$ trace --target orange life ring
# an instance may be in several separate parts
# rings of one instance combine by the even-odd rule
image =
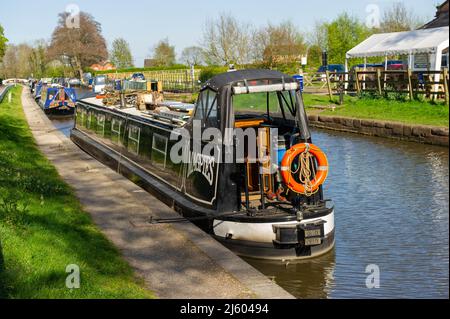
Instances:
[[[315,177],[311,182],[312,186],[312,191],[316,192],[319,188],[325,181],[328,175],[328,161],[326,156],[322,150],[318,147],[312,144],[303,143],[292,146],[286,153],[281,163],[281,174],[284,181],[288,188],[297,193],[305,194],[305,186],[294,179],[291,169],[292,163],[297,156],[301,154],[309,147],[309,152],[316,158],[317,162],[317,171]]]

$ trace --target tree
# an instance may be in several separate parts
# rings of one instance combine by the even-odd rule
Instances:
[[[112,44],[112,48],[110,54],[110,59],[112,63],[117,67],[115,68],[122,69],[129,68],[133,67],[133,59],[129,45],[127,41],[122,38],[119,38],[114,40]]]
[[[200,47],[194,46],[193,46],[185,48],[182,52],[181,57],[181,61],[186,64],[189,65],[199,65],[203,64],[204,57],[205,53],[203,49]]]
[[[31,50],[29,58],[29,63],[31,72],[35,78],[41,78],[45,76],[47,71],[47,43],[43,40],[41,40],[36,42],[34,47]]]
[[[327,50],[328,40],[328,27],[327,23],[318,21],[316,21],[314,25],[313,30],[307,34],[307,41],[310,46],[314,46],[319,48],[324,51]]]
[[[419,19],[407,8],[403,2],[394,2],[391,7],[385,10],[383,14],[382,18],[380,22],[380,30],[383,32],[396,32],[413,30],[422,24],[418,21]]]
[[[263,61],[271,67],[278,64],[294,63],[300,61],[300,55],[306,53],[306,47],[303,36],[289,20],[276,25],[269,25],[260,30],[254,38],[254,51],[258,54],[254,57],[257,59],[263,59]]]
[[[175,51],[175,47],[170,45],[169,42],[168,38],[167,38],[158,42],[158,44],[154,47],[153,52],[153,57],[156,66],[170,66],[174,64],[175,64],[176,56]]]
[[[50,59],[51,58],[60,60],[63,64],[71,66],[74,70],[78,72],[81,79],[83,75],[83,69],[95,63],[101,62],[107,59],[108,55],[106,42],[101,33],[102,31],[100,23],[96,22],[92,16],[84,12],[80,12],[79,17],[79,27],[75,28],[66,25],[66,21],[70,18],[69,13],[63,13],[59,14],[59,19],[58,24],[53,33],[50,46],[48,51]]]
[[[7,45],[3,59],[2,64],[2,77],[7,78],[14,78],[18,77],[18,49],[16,45],[10,44],[11,45]]]
[[[1,62],[4,55],[5,55],[6,49],[6,44],[8,41],[8,40],[4,35],[4,30],[2,26],[0,24],[0,62]]]
[[[203,44],[208,64],[212,65],[216,64],[227,65],[234,63],[239,64],[244,64],[251,61],[252,44],[251,37],[251,29],[250,25],[242,23],[230,15],[222,14],[216,21],[207,21],[204,28],[203,35]]]
[[[29,45],[25,44],[15,45],[12,44],[7,46],[3,60],[2,65],[2,76],[6,78],[28,78],[31,74],[31,70],[29,62],[29,59],[32,49]]]
[[[327,25],[327,36],[328,62],[331,64],[335,63],[340,64],[344,63],[346,56],[346,52],[367,38],[371,32],[367,27],[356,18],[349,16],[346,12],[340,15],[333,21]]]

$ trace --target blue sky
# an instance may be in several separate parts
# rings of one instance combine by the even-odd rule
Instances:
[[[75,0],[71,1],[51,0],[39,0],[35,1],[23,0],[0,0],[0,24],[4,27],[7,38],[13,43],[32,42],[38,39],[50,39],[53,30],[57,22],[57,14],[64,11],[67,5],[72,3],[77,4],[82,11],[88,12],[94,16],[96,20],[102,24],[104,35],[109,45],[116,37],[123,37],[129,42],[137,66],[142,66],[144,58],[149,56],[152,48],[160,39],[168,37],[171,44],[175,45],[178,54],[187,46],[200,44],[202,33],[202,29],[207,19],[213,19],[221,13],[229,13],[241,20],[249,22],[257,26],[266,24],[268,22],[276,23],[286,20],[290,20],[304,32],[310,31],[316,20],[324,21],[333,19],[340,13],[345,11],[358,17],[363,21],[367,18],[366,7],[371,4],[377,4],[381,10],[393,3],[393,0],[324,0],[320,1],[288,0],[275,1],[271,0],[252,0],[204,1],[192,0],[188,1],[176,0],[136,0],[130,1],[95,0]],[[424,20],[430,20],[435,15],[435,6],[444,0],[404,0],[405,4]]]

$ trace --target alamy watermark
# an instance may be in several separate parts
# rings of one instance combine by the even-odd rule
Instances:
[[[272,128],[268,129],[262,128],[256,130],[253,128],[241,129],[243,128],[226,128],[223,135],[219,128],[213,127],[202,129],[202,121],[193,119],[192,139],[189,130],[182,128],[173,130],[170,137],[170,141],[176,141],[170,151],[170,159],[174,164],[178,164],[182,163],[189,164],[188,173],[196,172],[200,172],[207,176],[216,163],[225,163],[229,164],[238,163],[259,163],[265,166],[265,174],[273,174],[277,172],[278,154],[277,150],[278,140],[278,128]],[[264,165],[272,163],[276,165]],[[221,153],[222,148],[225,153]]]
[[[365,271],[368,275],[369,274],[366,278],[366,287],[369,289],[376,289],[380,288],[380,269],[378,265],[374,264],[371,264],[366,267]]]
[[[70,274],[66,277],[66,287],[69,289],[79,289],[80,287],[80,270],[79,266],[74,264],[67,265],[66,272]]]
[[[365,11],[367,14],[365,22],[366,27],[371,29],[374,28],[379,28],[380,26],[380,22],[381,18],[380,13],[381,11],[379,5],[375,4],[368,4],[365,9]]]
[[[70,4],[66,6],[65,11],[68,15],[65,22],[67,28],[72,29],[79,29],[80,27],[80,11],[81,13],[79,6],[76,4]]]

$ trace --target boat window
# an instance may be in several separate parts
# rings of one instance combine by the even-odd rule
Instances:
[[[293,91],[268,92],[234,95],[233,98],[233,106],[235,111],[238,115],[243,113],[248,114],[248,113],[273,117],[279,117],[292,120],[296,117],[298,104],[296,91],[292,90]]]
[[[95,80],[95,85],[104,85],[106,82],[106,77],[96,77]]]
[[[87,127],[88,129],[92,129],[93,128],[92,125],[93,127],[92,122],[93,122],[92,120],[94,116],[95,116],[93,111],[91,111],[87,113],[88,117],[87,115]]]
[[[152,153],[151,155],[152,159],[152,163],[158,166],[158,164],[165,168],[166,166],[167,155],[168,139],[167,137],[155,133],[153,134],[152,149]]]
[[[105,124],[106,116],[103,114],[97,114],[96,119],[97,117],[97,132],[100,136],[104,137],[105,133]]]
[[[111,140],[116,143],[118,144],[120,141],[121,129],[122,125],[122,121],[119,120],[115,118],[112,119],[111,130]]]
[[[217,93],[211,90],[207,89],[207,90],[202,91],[199,97],[197,102],[196,109],[194,117],[194,120],[201,120],[204,126],[209,127],[218,127],[218,118],[217,97]]]
[[[129,126],[128,143],[128,147],[129,151],[137,155],[139,155],[140,132],[141,131],[140,127],[132,125]]]

